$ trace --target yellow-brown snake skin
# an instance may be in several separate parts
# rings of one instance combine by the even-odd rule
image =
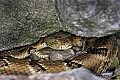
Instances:
[[[51,61],[45,61],[39,60],[35,61],[24,59],[25,57],[29,55],[32,48],[39,49],[41,48],[41,45],[36,47],[35,45],[42,44],[44,43],[46,45],[51,45],[51,43],[48,43],[48,39],[53,40],[47,37],[46,39],[45,39],[41,41],[31,45],[18,48],[13,49],[11,50],[1,51],[0,54],[0,74],[8,75],[11,74],[17,74],[26,75],[38,73],[52,73],[64,71],[73,69],[75,68],[84,67],[90,70],[95,74],[100,75],[102,71],[106,70],[107,68],[115,57],[117,53],[117,43],[116,39],[114,35],[111,35],[109,36],[99,38],[95,38],[95,40],[93,41],[88,41],[88,44],[86,46],[86,52],[81,52],[80,54],[68,59],[61,61],[63,60]],[[73,45],[73,44],[74,39],[78,39],[76,38],[72,39],[72,36],[71,38],[67,38],[66,42],[70,43],[70,46]],[[61,47],[64,48],[66,44],[64,40],[63,41],[63,42],[59,44],[63,46]],[[54,48],[59,47],[56,49],[60,49],[59,45],[54,45],[55,46],[50,46]],[[76,46],[77,44],[74,42],[74,43]],[[58,43],[57,42],[54,44],[58,44]],[[66,36],[69,37],[71,36]],[[47,43],[44,42],[46,41]],[[56,40],[58,41],[60,40]],[[81,43],[80,45],[82,45]],[[55,40],[54,41],[55,43]],[[67,45],[68,47],[68,44]],[[33,52],[34,54],[34,51]]]

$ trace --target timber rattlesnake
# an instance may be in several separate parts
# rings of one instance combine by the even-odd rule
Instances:
[[[84,67],[90,70],[94,73],[98,75],[103,71],[107,69],[107,68],[110,64],[116,55],[117,53],[117,43],[116,39],[114,35],[110,35],[105,37],[89,39],[87,40],[85,38],[76,36],[65,32],[57,32],[57,33],[47,36],[44,38],[40,38],[40,40],[33,44],[20,47],[0,52],[0,74],[6,74],[4,75],[13,74],[19,74],[26,75],[37,73],[43,73],[54,72],[58,72],[72,69],[82,67]],[[81,47],[84,44],[82,43],[86,40],[85,51],[81,52],[82,53],[71,58],[63,60],[51,61],[37,60],[37,61],[25,59],[28,56],[32,53],[37,55],[37,56],[41,57],[42,53],[41,52],[35,53],[40,49],[41,49],[45,47],[51,47],[52,49],[61,50],[65,50],[71,48],[73,45]]]

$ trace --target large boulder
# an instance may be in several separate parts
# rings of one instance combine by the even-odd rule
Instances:
[[[21,46],[25,45],[30,44],[36,41],[41,37],[47,36],[49,34],[56,32],[60,30],[67,31],[71,33],[78,35],[76,36],[93,37],[99,37],[104,36],[115,33],[119,31],[120,31],[120,0],[0,0],[0,46],[0,50],[4,50],[7,49]]]

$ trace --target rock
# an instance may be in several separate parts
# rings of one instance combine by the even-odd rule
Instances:
[[[76,69],[69,71],[67,71],[59,73],[55,73],[41,74],[36,74],[27,76],[23,75],[7,75],[9,76],[5,75],[7,76],[3,75],[0,75],[0,79],[3,80],[106,80],[106,79],[96,76],[93,74],[88,70],[83,68],[78,68],[80,69]]]
[[[50,55],[50,60],[54,61],[55,60],[64,60],[71,57],[75,56],[75,52],[74,54],[73,50],[69,49],[68,50],[60,51],[52,51]]]
[[[57,74],[42,74],[40,75],[41,74],[31,75],[35,77],[35,79],[38,79],[39,80],[39,79],[44,79],[44,80],[105,80],[106,79],[101,78],[94,75],[89,71],[87,69],[84,69],[84,68],[75,69],[71,71],[65,71],[65,72],[57,73]],[[39,76],[38,75],[39,75]],[[35,76],[36,76],[36,77]]]
[[[65,28],[65,30],[66,30],[79,36],[90,37],[99,37],[109,35],[114,33],[118,31],[120,31],[120,0],[71,0],[73,1],[67,0],[57,0],[56,2],[57,8],[61,22]]]
[[[44,57],[44,55],[49,57],[46,57],[46,60],[56,61],[55,60],[65,60],[65,59],[75,56],[75,52],[72,49],[67,49],[67,50],[55,50],[50,48],[43,48],[43,49],[41,49],[38,51],[38,54],[40,51]],[[45,59],[45,58],[44,58]],[[48,59],[47,59],[48,58]]]
[[[45,36],[49,34],[55,32],[53,31],[57,31],[61,29],[59,25],[59,23],[57,19],[57,16],[54,2],[53,1],[53,0],[20,0],[0,0],[0,33],[0,50],[5,50],[11,48],[17,47],[25,45],[30,44],[37,41],[41,36]]]
[[[120,79],[120,65],[115,69],[113,77],[117,78],[115,79]]]
[[[1,0],[0,3],[0,50],[5,50],[11,48],[17,47],[25,45],[30,44],[37,41],[41,37],[47,36],[49,34],[56,32],[60,30],[66,31],[78,35],[76,36],[93,37],[99,37],[109,35],[114,33],[120,31],[120,26],[119,28],[120,20],[120,0],[75,0],[71,1],[67,0],[22,0]]]

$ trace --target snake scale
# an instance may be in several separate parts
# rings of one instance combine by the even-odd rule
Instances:
[[[86,40],[85,38],[78,36],[73,35],[69,33],[63,32],[57,32],[57,33],[47,36],[43,38],[40,38],[40,40],[30,45],[28,45],[12,49],[3,51],[0,52],[0,74],[7,75],[11,74],[15,74],[28,75],[38,73],[54,73],[69,70],[82,67],[86,68],[92,71],[94,74],[99,75],[100,75],[102,71],[105,71],[115,57],[117,53],[117,43],[116,38],[114,35],[110,35],[105,37],[95,38]],[[35,54],[40,57],[42,54],[41,52],[37,53],[36,52],[40,49],[47,47],[51,47],[53,49],[59,50],[63,50],[71,48],[74,44],[74,46],[79,46],[79,47],[83,46],[84,41],[86,41],[85,47],[85,51],[81,52],[80,54],[75,56],[68,59],[62,60],[51,61],[37,60],[37,61],[25,59],[28,56],[32,53]]]

